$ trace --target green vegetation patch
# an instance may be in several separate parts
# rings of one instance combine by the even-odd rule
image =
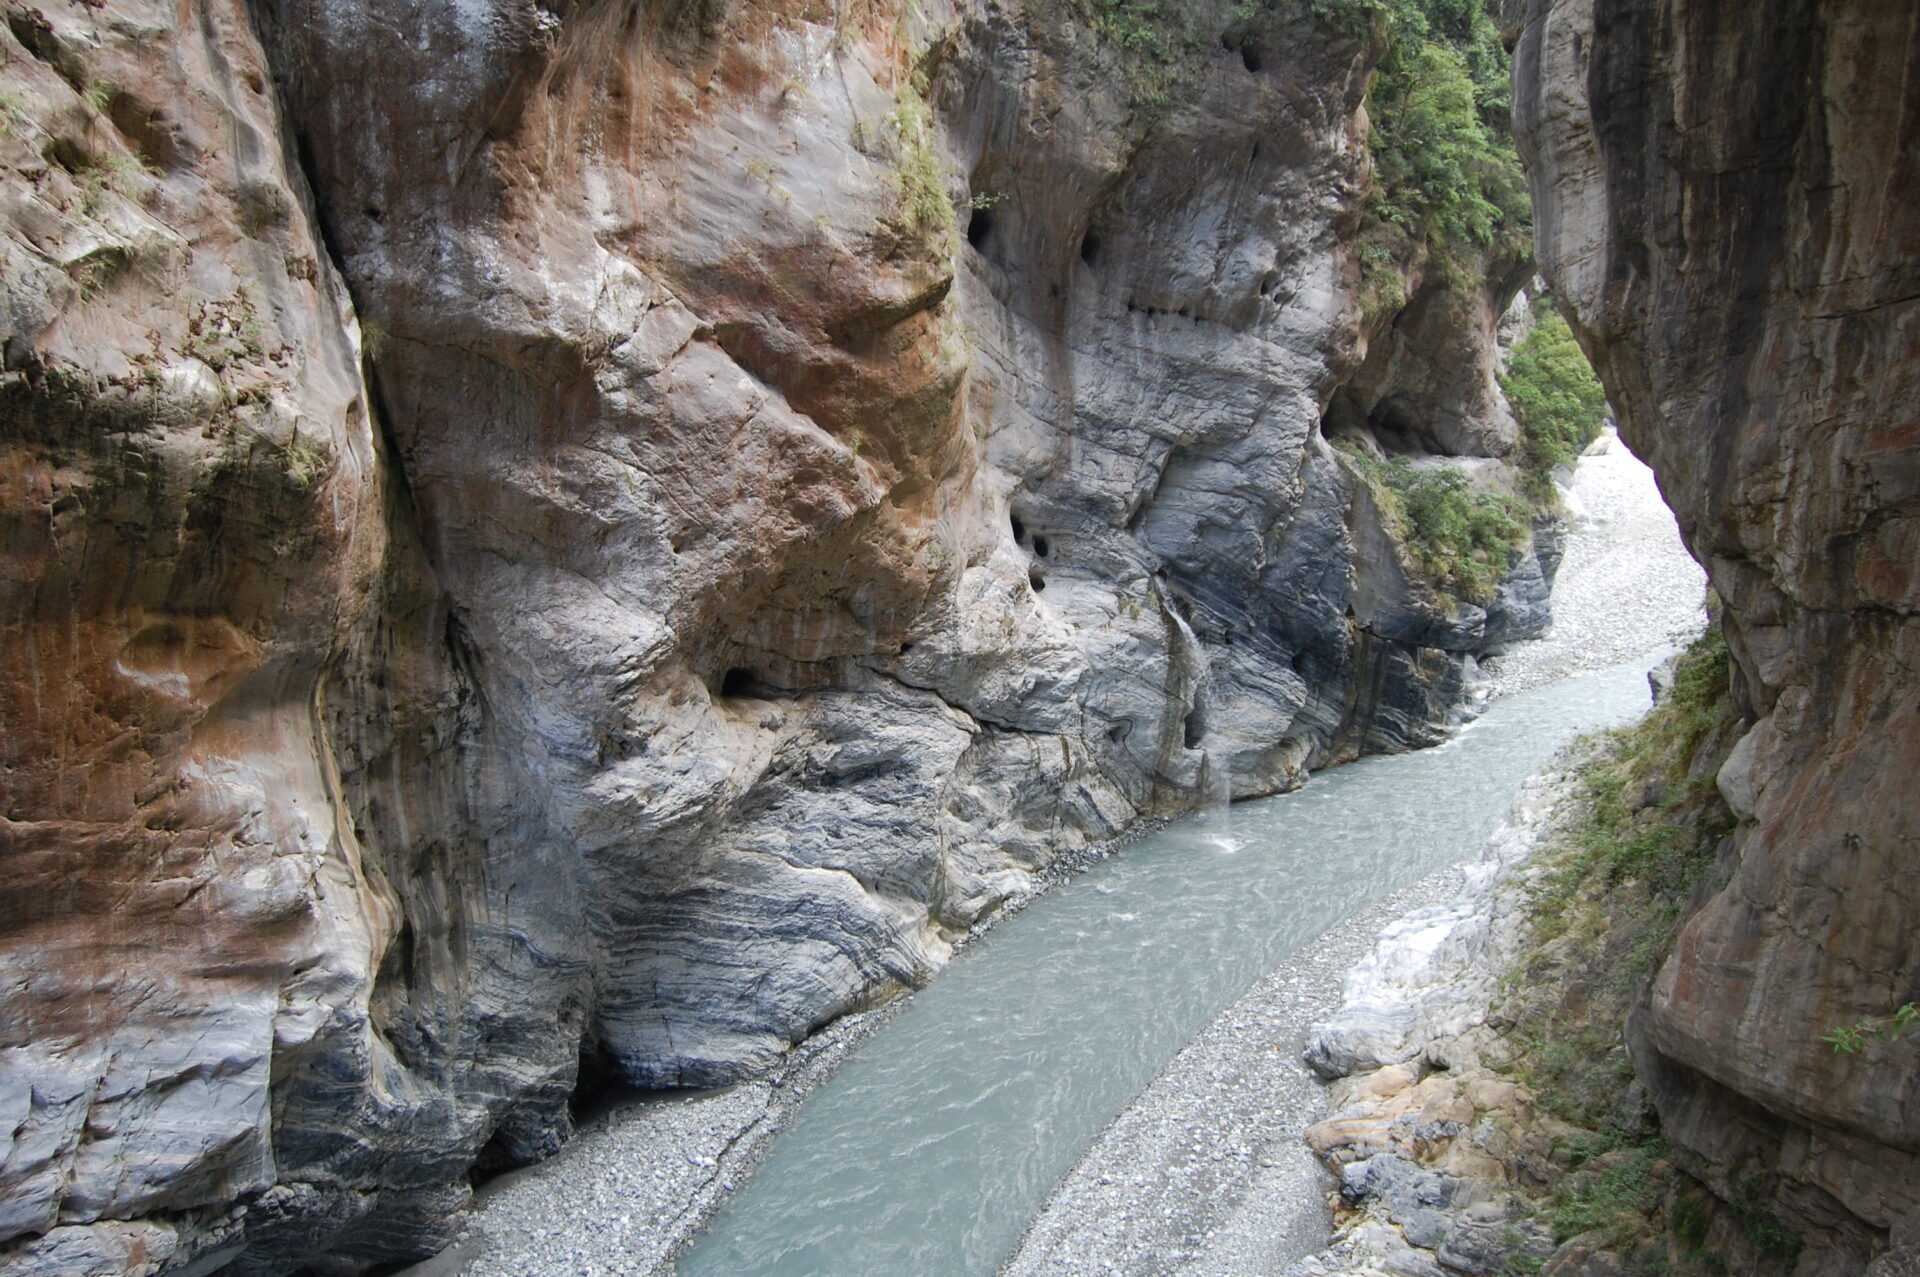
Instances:
[[[1604,1151],[1560,1180],[1553,1189],[1546,1219],[1557,1241],[1596,1233],[1614,1243],[1631,1242],[1646,1229],[1646,1220],[1661,1207],[1669,1174],[1665,1142],[1656,1139]]]
[[[1554,1149],[1554,1169],[1537,1211],[1559,1241],[1580,1237],[1615,1254],[1629,1275],[1713,1272],[1714,1219],[1729,1224],[1771,1273],[1789,1268],[1800,1240],[1766,1209],[1762,1192],[1743,1190],[1724,1207],[1680,1171],[1643,1099],[1638,1099],[1625,1040],[1626,1017],[1667,955],[1694,892],[1715,872],[1719,851],[1735,822],[1714,787],[1713,776],[1739,731],[1731,694],[1731,658],[1716,624],[1682,654],[1668,695],[1639,725],[1585,741],[1570,809],[1542,842],[1527,880],[1523,943],[1494,1012],[1518,1052],[1512,1069],[1542,1111],[1561,1122]]]
[[[1206,47],[1195,23],[1198,16],[1190,0],[1068,0],[1075,17],[1116,53],[1132,105],[1147,112],[1157,112],[1169,106],[1191,60]]]
[[[1314,9],[1326,22],[1369,26],[1383,41],[1385,48],[1367,97],[1374,182],[1358,239],[1363,317],[1369,326],[1406,303],[1401,271],[1422,257],[1451,281],[1477,283],[1487,255],[1525,257],[1531,248],[1531,201],[1509,130],[1510,66],[1496,26],[1481,0],[1314,0]]]
[[[1823,1035],[1821,1040],[1831,1046],[1837,1054],[1855,1055],[1864,1052],[1873,1042],[1893,1040],[1920,1032],[1920,1005],[1908,1001],[1899,1007],[1888,1017],[1874,1019],[1864,1019],[1850,1025],[1842,1025]]]
[[[1360,452],[1346,452],[1356,471],[1368,484],[1392,534],[1405,551],[1416,574],[1444,592],[1481,604],[1491,600],[1515,557],[1530,541],[1529,513],[1522,503],[1502,493],[1475,489],[1464,472],[1448,467],[1417,468],[1401,457],[1381,462]]]
[[[934,130],[930,111],[920,91],[910,79],[902,83],[896,95],[894,110],[886,117],[898,142],[898,167],[896,173],[902,221],[931,242],[950,241],[956,223],[953,203],[948,193],[945,169],[935,149]]]
[[[1534,326],[1515,347],[1500,382],[1522,430],[1520,463],[1532,496],[1544,502],[1551,494],[1551,472],[1555,466],[1572,464],[1600,432],[1607,413],[1606,395],[1565,319],[1552,307],[1544,307]]]

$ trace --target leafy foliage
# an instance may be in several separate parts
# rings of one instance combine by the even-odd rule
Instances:
[[[1575,1236],[1597,1232],[1609,1238],[1630,1237],[1644,1228],[1644,1218],[1659,1207],[1663,1193],[1659,1167],[1667,1151],[1663,1142],[1656,1139],[1601,1154],[1592,1170],[1582,1170],[1561,1180],[1555,1187],[1548,1218],[1556,1240],[1564,1241]]]
[[[1524,509],[1505,494],[1474,489],[1467,476],[1455,468],[1417,468],[1401,457],[1382,462],[1357,453],[1348,454],[1369,485],[1401,544],[1407,548],[1417,572],[1444,590],[1481,603],[1491,598],[1514,557],[1530,537]]]
[[[1121,54],[1120,63],[1133,105],[1154,112],[1169,105],[1185,57],[1202,46],[1192,24],[1194,16],[1189,0],[1070,0],[1075,11],[1103,42]]]
[[[1322,21],[1353,26],[1365,24],[1383,34],[1386,48],[1368,95],[1375,184],[1360,235],[1363,310],[1369,322],[1404,303],[1398,276],[1400,266],[1425,252],[1444,273],[1464,277],[1482,253],[1524,254],[1530,247],[1531,207],[1524,177],[1508,131],[1510,100],[1509,60],[1482,0],[1311,0]]]
[[[1548,307],[1533,327],[1514,349],[1501,384],[1522,428],[1522,467],[1537,500],[1550,492],[1550,473],[1555,466],[1572,463],[1600,431],[1607,409],[1605,393],[1564,318]]]
[[[1852,1025],[1840,1026],[1822,1036],[1821,1040],[1831,1046],[1836,1053],[1853,1055],[1862,1053],[1871,1042],[1897,1039],[1913,1032],[1920,1032],[1920,1006],[1908,1001],[1886,1018],[1862,1020]]]

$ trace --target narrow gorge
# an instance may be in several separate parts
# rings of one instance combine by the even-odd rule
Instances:
[[[1733,822],[1621,1038],[1684,1171],[1728,1210],[1764,1207],[1806,1242],[1781,1273],[1836,1277],[1920,1248],[1920,1071],[1899,1032],[1847,1054],[1825,1039],[1920,1000],[1914,812],[1901,763],[1920,749],[1913,665],[1920,383],[1920,16],[1899,0],[1773,0],[1741,9],[1630,0],[782,0],[5,0],[0,40],[0,625],[0,1275],[390,1272],[454,1244],[476,1181],[554,1158],[599,1093],[764,1085],[819,1030],[928,984],[963,941],[1092,854],[1188,812],[1295,791],[1331,766],[1439,745],[1487,706],[1487,661],[1546,634],[1569,514],[1556,486],[1606,410],[1581,350],[1717,592],[1730,669],[1713,771]]]

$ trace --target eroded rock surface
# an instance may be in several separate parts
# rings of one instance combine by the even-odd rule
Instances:
[[[754,1074],[819,1024],[935,971],[955,938],[1061,852],[1211,795],[1274,792],[1332,761],[1436,741],[1472,682],[1474,654],[1537,630],[1552,544],[1517,561],[1507,605],[1451,601],[1421,582],[1321,433],[1322,411],[1358,370],[1357,410],[1485,471],[1511,444],[1487,345],[1519,271],[1509,262],[1465,302],[1419,287],[1403,325],[1362,333],[1347,242],[1366,178],[1360,102],[1372,49],[1294,12],[1247,21],[1227,2],[1196,6],[1179,96],[1155,101],[1119,52],[1060,6],[982,3],[545,6],[524,3],[89,0],[85,6],[11,4],[0,43],[0,295],[6,548],[0,916],[0,1273],[352,1270],[436,1249],[473,1166],[536,1160],[566,1139],[583,1056],[638,1085],[709,1085]]]
[[[1797,1272],[1856,1271],[1920,1210],[1920,1077],[1913,1041],[1881,1043],[1863,1058],[1836,1053],[1821,1037],[1837,1027],[1886,1015],[1920,993],[1920,938],[1910,907],[1920,890],[1920,830],[1907,782],[1920,758],[1920,681],[1916,680],[1920,483],[1915,416],[1920,400],[1920,132],[1920,12],[1905,4],[1652,5],[1634,0],[1535,0],[1516,59],[1516,127],[1530,164],[1542,267],[1574,307],[1576,325],[1620,415],[1622,435],[1655,469],[1691,548],[1726,604],[1725,628],[1737,662],[1735,689],[1752,725],[1723,791],[1743,819],[1732,879],[1689,919],[1633,1033],[1666,1130],[1723,1198],[1774,1208],[1813,1244]]]

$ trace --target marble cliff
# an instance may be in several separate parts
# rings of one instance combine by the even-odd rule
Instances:
[[[1575,325],[1618,410],[1623,437],[1653,465],[1689,544],[1721,596],[1745,732],[1718,775],[1719,790],[1740,823],[1628,1031],[1636,1065],[1685,1164],[1725,1200],[1771,1211],[1810,1243],[1794,1272],[1821,1273],[1910,1272],[1920,1259],[1920,1079],[1911,1038],[1846,1055],[1821,1039],[1838,1027],[1883,1019],[1920,995],[1920,813],[1909,785],[1920,756],[1920,463],[1920,80],[1920,11],[1905,3],[1646,4],[1640,0],[1532,0],[1516,55],[1515,128],[1532,177],[1540,264],[1575,311]]]
[[[1493,383],[1495,322],[1529,265],[1487,261],[1480,281],[1405,268],[1403,308],[1363,312],[1352,240],[1369,180],[1363,100],[1375,41],[1291,6],[1183,5],[1183,38],[1148,61],[1074,4],[1007,0],[535,2],[531,0],[16,0],[0,26],[0,625],[0,1274],[353,1271],[435,1250],[474,1168],[537,1160],[564,1141],[584,1061],[636,1085],[713,1085],[751,1073],[826,1019],[928,977],[960,935],[1056,855],[1159,812],[1295,786],[1315,766],[1434,741],[1470,692],[1473,657],[1540,630],[1556,541],[1545,523],[1492,595],[1452,598],[1425,580],[1331,433],[1507,486],[1516,428]],[[1903,522],[1877,520],[1846,580],[1808,575],[1805,613],[1746,555],[1754,699],[1779,724],[1831,700],[1783,699],[1802,624],[1833,647],[1858,599],[1895,655]],[[1836,306],[1880,297],[1833,237]],[[1775,729],[1755,777],[1773,778],[1800,735]],[[1722,456],[1689,493],[1748,471]],[[1854,506],[1794,504],[1823,529]],[[1861,434],[1829,424],[1829,469]]]

